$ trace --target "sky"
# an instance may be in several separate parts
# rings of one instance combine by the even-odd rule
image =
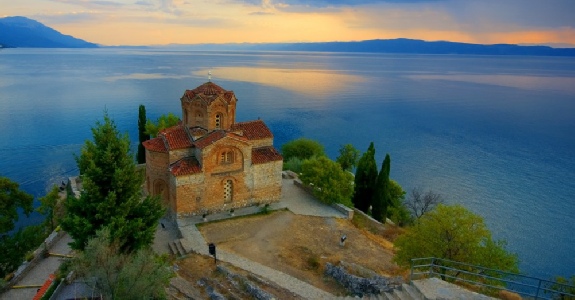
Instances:
[[[0,0],[0,16],[24,16],[38,21],[63,33],[103,45],[156,45],[171,44],[303,42],[342,41],[356,41],[372,39],[410,38],[431,41],[444,40],[449,41],[487,44],[503,43],[524,44],[542,44],[560,47],[575,47],[575,0],[335,0],[331,1],[323,0]]]

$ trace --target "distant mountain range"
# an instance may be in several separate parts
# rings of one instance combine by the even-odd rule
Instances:
[[[14,16],[16,17],[10,17],[0,18],[0,44],[4,47],[21,47],[44,48],[98,48],[97,44],[87,42],[81,39],[78,39],[68,35],[64,35],[59,32],[36,21],[25,17]]]
[[[575,48],[554,48],[546,46],[525,46],[510,44],[500,44],[488,45],[438,41],[431,42],[427,41],[402,38],[398,39],[380,40],[382,39],[351,42],[286,43],[233,43],[227,44],[163,45],[158,47],[173,49],[188,50],[219,50],[254,51],[304,51],[337,52],[384,53],[427,54],[454,54],[477,55],[519,55],[542,56],[575,56]],[[52,48],[95,48],[100,46],[92,43],[63,34],[36,21],[25,17],[8,17],[0,19],[0,47],[29,47]],[[146,46],[123,46],[127,48],[146,48]]]
[[[400,38],[396,39],[380,40],[382,39],[351,42],[328,42],[306,43],[270,43],[258,44],[254,43],[228,44],[168,45],[164,47],[186,50],[212,50],[279,51],[307,51],[330,52],[387,53],[422,54],[453,54],[476,55],[517,55],[540,56],[575,56],[575,48],[554,48],[546,46],[523,46],[511,44],[501,44],[487,45],[440,41],[428,41]]]

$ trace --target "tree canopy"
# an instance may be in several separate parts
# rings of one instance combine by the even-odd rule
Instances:
[[[378,175],[377,171],[377,167],[375,159],[375,148],[373,142],[371,142],[368,149],[361,157],[357,165],[354,181],[354,192],[352,201],[355,207],[364,212],[367,213],[371,204],[376,181]]]
[[[502,241],[494,241],[482,218],[460,205],[447,206],[440,203],[434,210],[427,213],[415,222],[414,226],[408,229],[406,233],[398,237],[395,242],[396,253],[394,260],[400,265],[408,267],[412,258],[436,257],[505,271],[518,272],[518,260],[516,255],[505,250],[506,243]]]
[[[83,252],[73,259],[71,267],[81,278],[87,279],[87,283],[91,283],[98,292],[102,293],[105,299],[160,299],[165,298],[165,288],[173,274],[165,257],[159,257],[150,249],[141,249],[128,254],[121,252],[121,242],[114,240],[108,229],[104,228],[96,233],[95,237],[89,240]]]
[[[58,219],[62,216],[62,212],[58,209],[60,208],[59,203],[60,196],[59,195],[59,189],[57,186],[53,186],[49,193],[43,197],[39,198],[40,205],[37,209],[37,211],[46,216],[45,224],[49,231],[53,231],[57,225]]]
[[[309,185],[313,188],[314,195],[321,201],[329,204],[336,203],[340,203],[350,207],[352,206],[351,199],[353,192],[353,178],[352,174],[342,170],[340,165],[326,157],[316,157],[306,160],[302,163],[302,171],[300,178],[304,184]]]
[[[385,223],[386,221],[388,207],[391,205],[390,184],[390,178],[389,180],[390,170],[390,165],[391,163],[389,154],[386,154],[385,158],[382,164],[380,172],[377,177],[375,186],[373,194],[372,205],[372,217],[380,222]]]
[[[145,126],[145,133],[151,137],[156,137],[160,131],[173,126],[177,125],[180,121],[178,117],[172,113],[162,115],[154,122],[148,119]]]
[[[14,229],[14,223],[19,220],[18,213],[18,209],[21,209],[27,217],[33,209],[32,202],[33,204],[33,196],[19,189],[19,184],[10,180],[9,178],[4,177],[0,177],[0,235],[3,235]]]
[[[296,157],[302,160],[308,159],[317,156],[325,156],[324,147],[318,142],[310,139],[304,138],[301,138],[285,143],[281,148],[282,155],[285,161],[287,161],[294,157]]]
[[[82,181],[83,189],[79,198],[69,197],[65,204],[67,213],[62,222],[62,228],[67,231],[74,240],[71,244],[72,249],[84,249],[87,241],[95,235],[97,230],[105,226],[109,228],[113,238],[122,242],[122,250],[127,251],[133,251],[149,245],[153,240],[155,229],[161,216],[165,213],[158,197],[142,197],[141,188],[145,176],[136,170],[136,166],[130,148],[130,141],[127,134],[120,135],[114,123],[105,112],[103,123],[98,121],[92,129],[93,141],[87,140],[76,160],[79,168]]]
[[[339,155],[336,159],[336,162],[339,163],[343,170],[348,171],[352,171],[354,167],[356,167],[359,158],[360,152],[351,144],[346,144],[341,146],[339,150]]]
[[[14,232],[15,224],[19,219],[18,212],[21,209],[27,217],[33,209],[33,196],[19,189],[19,184],[5,177],[0,177],[0,254],[0,278],[13,271],[20,265],[27,252],[31,249],[40,245],[45,236],[43,233],[45,229],[41,226],[29,226],[19,229]]]
[[[406,193],[400,185],[394,180],[389,179],[389,191],[391,203],[390,204],[387,211],[387,217],[391,220],[396,224],[400,226],[404,226],[411,223],[412,219],[409,211],[404,203]]]

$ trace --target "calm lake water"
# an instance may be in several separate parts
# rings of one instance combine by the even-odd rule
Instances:
[[[238,98],[237,121],[262,118],[274,132],[276,146],[299,137],[307,137],[323,143],[330,157],[334,159],[341,144],[351,143],[364,152],[371,141],[375,142],[378,166],[388,152],[392,159],[391,177],[396,180],[408,191],[417,186],[442,193],[449,203],[458,203],[483,216],[495,237],[507,240],[509,249],[519,254],[522,272],[546,278],[556,275],[571,276],[575,271],[575,58],[361,54],[284,52],[191,52],[156,49],[144,50],[94,49],[86,50],[3,49],[0,53],[0,174],[20,183],[21,188],[37,196],[42,196],[50,186],[78,173],[74,159],[85,140],[91,138],[90,129],[106,109],[121,131],[128,132],[135,145],[137,137],[138,104],[146,105],[149,119],[171,111],[180,116],[179,99],[184,91],[206,82],[208,71],[212,71],[214,82],[236,93]],[[39,215],[34,215],[20,223],[39,222]]]

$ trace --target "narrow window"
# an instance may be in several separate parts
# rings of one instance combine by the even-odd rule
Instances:
[[[225,203],[229,203],[232,202],[233,188],[233,184],[232,180],[226,180],[224,184],[224,201]]]
[[[220,154],[220,163],[223,164],[230,164],[234,162],[234,155],[233,151],[225,151]]]
[[[221,114],[216,114],[215,119],[215,127],[216,129],[220,129],[221,127]]]

